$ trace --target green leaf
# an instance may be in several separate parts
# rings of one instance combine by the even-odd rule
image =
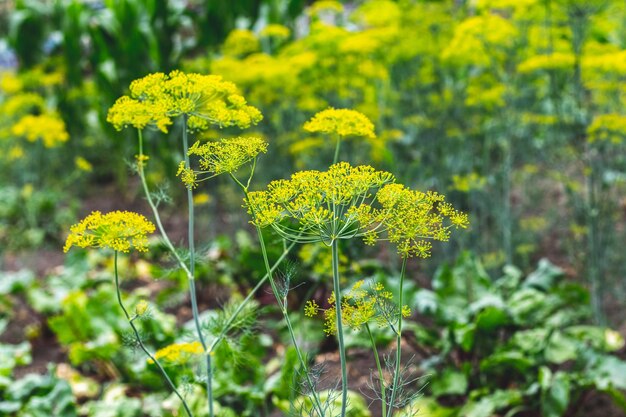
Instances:
[[[504,372],[508,370],[515,370],[522,374],[526,373],[530,368],[534,366],[534,362],[519,351],[503,351],[494,354],[481,361],[480,369],[485,372]]]
[[[434,377],[430,385],[431,391],[434,397],[439,397],[445,395],[462,395],[466,393],[468,386],[467,376],[463,373],[446,367],[444,371]]]
[[[14,293],[21,291],[30,286],[34,280],[34,273],[29,270],[24,269],[14,272],[4,272],[0,274],[0,295]]]
[[[578,356],[578,346],[576,340],[563,334],[561,331],[555,331],[551,336],[545,351],[545,357],[547,361],[556,364],[561,364],[567,361],[576,359]]]
[[[546,389],[542,390],[541,397],[541,403],[542,415],[545,417],[561,417],[568,407],[570,398],[570,381],[568,375],[563,372],[557,372],[551,379],[549,386]]]
[[[545,258],[540,260],[537,270],[528,275],[523,285],[527,287],[534,287],[546,291],[550,290],[558,281],[563,275],[563,270],[553,264]]]
[[[29,342],[24,342],[15,345],[9,344],[0,344],[0,376],[6,377],[10,377],[14,368],[17,366],[22,366],[30,364],[32,362],[31,351],[31,347]]]
[[[510,321],[509,315],[505,310],[495,307],[488,307],[483,310],[479,312],[475,319],[476,327],[481,330],[490,331],[494,330],[500,327],[507,325]]]
[[[465,352],[469,352],[472,348],[474,344],[475,337],[476,331],[476,324],[472,323],[464,324],[456,323],[453,328],[454,339],[461,347]]]

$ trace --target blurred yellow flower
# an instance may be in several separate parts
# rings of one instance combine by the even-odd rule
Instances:
[[[29,141],[33,142],[37,140],[41,140],[46,148],[53,148],[61,143],[66,142],[69,138],[69,134],[67,133],[64,121],[57,114],[43,114],[39,115],[27,115],[22,117],[16,124],[12,126],[11,131],[14,135],[24,137]]]
[[[86,172],[91,172],[93,169],[93,165],[84,158],[79,156],[75,158],[75,166],[80,170]]]
[[[327,134],[335,134],[341,137],[352,136],[362,136],[372,138],[376,136],[374,132],[374,125],[367,117],[358,111],[347,109],[339,109],[329,108],[314,115],[312,119],[305,123],[303,127],[305,131],[312,132],[319,132]]]

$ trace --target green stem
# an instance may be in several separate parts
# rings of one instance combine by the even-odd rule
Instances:
[[[341,310],[341,292],[339,278],[339,256],[338,243],[337,239],[333,239],[331,244],[332,252],[333,281],[335,296],[335,302],[337,334],[341,367],[342,385],[341,417],[345,417],[346,413],[348,384],[347,376],[346,355],[343,334],[343,330]]]
[[[138,167],[138,171],[146,199],[153,213],[154,218],[163,240],[168,250],[171,252],[179,266],[183,269],[188,279],[192,279],[192,275],[189,269],[178,253],[168,236],[163,226],[157,206],[154,202],[150,193],[145,176],[144,167],[145,162],[144,160],[145,156],[143,152],[143,140],[142,131],[138,129],[139,156]]]
[[[386,389],[383,371],[381,365],[380,360],[375,341],[371,332],[369,325],[366,322],[365,327],[369,336],[375,358],[380,384],[381,393],[382,411],[382,417],[386,416],[386,410],[387,406],[386,397]]]
[[[338,162],[340,150],[341,140],[340,136],[337,136],[336,144],[333,161],[333,164],[335,164]]]
[[[119,282],[118,267],[118,251],[114,251],[114,270],[116,291],[118,303],[123,311],[133,331],[138,344],[143,351],[158,368],[166,381],[175,394],[181,401],[186,412],[189,417],[194,417],[188,406],[185,400],[176,388],[174,384],[165,370],[159,362],[148,350],[145,346],[133,321],[138,316],[131,317],[129,314],[122,301]]]
[[[219,335],[215,338],[209,347],[209,352],[212,352],[216,347],[224,338],[230,327],[238,315],[255,294],[265,283],[268,279],[270,275],[267,272],[262,279],[257,284],[248,294],[233,313],[226,323]],[[290,246],[287,246],[279,258],[270,269],[270,273],[273,273],[278,267],[289,253],[295,244],[295,242],[291,242]]]
[[[318,409],[319,417],[324,417],[324,411],[320,400],[315,388],[315,386],[308,371],[308,367],[300,350],[295,337],[295,333],[284,302],[281,298],[280,293],[273,278],[272,271],[270,267],[266,248],[260,227],[256,226],[257,233],[259,240],[267,273],[272,290],[279,305],[284,318],[287,325],[291,340],[298,357],[301,366],[313,397],[314,405]],[[244,190],[247,198],[247,190]]]
[[[189,285],[190,299],[192,307],[192,313],[197,334],[206,358],[207,370],[207,394],[209,414],[210,417],[214,417],[213,404],[212,379],[212,372],[211,355],[208,354],[207,345],[204,337],[199,319],[199,313],[197,301],[197,296],[195,284],[195,239],[194,235],[195,221],[194,211],[193,192],[191,187],[187,187],[188,213],[188,237],[189,259],[189,270],[190,274]],[[187,120],[189,116],[183,115],[183,130],[182,134],[185,165],[186,169],[190,169],[190,162],[188,152],[189,148],[188,143]]]
[[[398,298],[398,321],[396,341],[396,361],[394,371],[394,377],[391,395],[387,417],[391,417],[395,401],[398,393],[400,380],[401,352],[402,315],[403,299],[403,284],[406,272],[407,257],[405,257],[402,262]]]

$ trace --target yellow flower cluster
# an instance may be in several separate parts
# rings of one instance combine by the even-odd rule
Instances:
[[[511,47],[517,35],[517,31],[514,25],[504,18],[494,14],[487,14],[482,16],[477,16],[466,19],[455,28],[453,37],[441,54],[442,60],[461,65],[488,66],[504,58],[504,50]]]
[[[213,75],[188,74],[178,71],[173,71],[167,75],[163,73],[155,73],[134,81],[130,84],[130,96],[123,96],[109,109],[107,120],[119,130],[129,125],[140,129],[152,124],[163,132],[167,132],[168,128],[173,122],[172,118],[184,115],[188,118],[187,122],[189,130],[205,130],[211,125],[222,127],[235,126],[246,128],[261,121],[262,116],[258,109],[248,105],[244,97],[239,94],[234,84],[223,80],[221,76]]]
[[[473,172],[466,175],[453,175],[452,180],[452,184],[451,188],[458,191],[466,193],[476,190],[480,190],[484,189],[487,184],[487,181],[485,177],[480,175],[475,172]]]
[[[65,243],[64,252],[66,252],[73,246],[85,248],[91,247],[102,248],[110,248],[116,251],[129,252],[132,247],[141,252],[147,251],[147,234],[155,232],[155,226],[142,215],[133,212],[123,211],[116,211],[103,214],[98,211],[94,211],[79,223],[71,226],[69,235]]]
[[[286,39],[290,37],[291,32],[289,28],[285,26],[278,24],[269,24],[262,29],[259,33],[261,37],[267,37],[279,39]]]
[[[188,189],[192,189],[197,187],[198,177],[196,172],[192,169],[186,166],[185,161],[180,161],[176,176],[180,178],[183,183]]]
[[[33,112],[42,112],[45,108],[45,101],[40,95],[33,93],[20,93],[11,96],[0,105],[0,114],[7,116],[13,116]]]
[[[469,223],[467,215],[458,211],[445,201],[445,196],[432,192],[413,191],[395,182],[392,174],[366,166],[352,167],[348,162],[341,162],[331,166],[328,171],[301,171],[293,174],[289,180],[279,180],[271,182],[265,191],[253,192],[249,194],[246,206],[254,224],[260,227],[270,226],[280,235],[289,240],[300,242],[322,242],[329,244],[334,240],[362,237],[366,244],[375,244],[383,232],[387,235],[385,239],[397,244],[399,254],[403,257],[426,257],[430,255],[431,244],[426,239],[445,241],[449,239],[451,227],[466,228]]]
[[[0,92],[8,94],[15,94],[23,89],[23,83],[17,75],[13,72],[8,71],[4,71],[0,73]]]
[[[341,299],[342,324],[358,331],[363,325],[373,322],[382,327],[388,325],[392,327],[396,324],[400,316],[407,317],[411,314],[410,308],[405,304],[399,312],[397,305],[392,302],[393,298],[392,293],[384,288],[383,283],[376,283],[366,288],[365,281],[359,280]],[[328,309],[323,310],[324,320],[324,331],[328,336],[336,334],[336,318],[335,293],[333,292],[327,301],[329,305]],[[305,316],[315,317],[321,309],[315,301],[308,301],[305,305]]]
[[[606,114],[595,117],[593,121],[587,130],[588,140],[591,143],[599,141],[609,141],[614,144],[622,143],[626,137],[626,115],[618,114]]]
[[[309,7],[308,12],[309,15],[315,16],[323,12],[327,12],[342,13],[344,9],[342,3],[338,1],[332,0],[318,0]]]
[[[422,192],[409,189],[400,184],[388,184],[377,193],[377,199],[385,213],[385,227],[389,241],[397,244],[399,254],[403,257],[410,257],[414,256],[424,258],[430,256],[431,243],[426,239],[444,241],[449,239],[451,227],[460,228],[468,228],[469,222],[467,214],[458,211],[445,201],[445,196],[434,192]],[[444,219],[448,219],[449,224],[444,223]]]
[[[222,47],[222,54],[229,56],[242,56],[259,51],[260,47],[259,41],[255,34],[251,31],[246,29],[235,29],[229,33]]]
[[[92,164],[84,158],[79,156],[75,158],[74,163],[75,161],[75,166],[80,170],[86,172],[90,172],[94,169],[93,168]]]
[[[393,174],[377,170],[369,166],[360,166],[352,167],[348,162],[341,162],[331,166],[328,171],[301,171],[293,174],[289,180],[277,180],[270,183],[266,191],[253,192],[249,194],[246,204],[248,211],[252,216],[254,224],[261,227],[272,226],[281,236],[301,242],[330,242],[336,239],[345,239],[362,235],[363,228],[371,225],[373,218],[366,224],[359,224],[358,211],[366,211],[369,206],[366,202],[372,200],[371,190],[375,190],[394,180]],[[286,224],[283,219],[295,224]]]
[[[11,127],[11,133],[17,136],[25,137],[29,141],[33,142],[37,140],[41,140],[46,148],[50,148],[54,147],[61,143],[66,142],[69,138],[64,121],[57,114],[43,114],[39,115],[28,115],[24,116],[15,124]]]
[[[357,111],[349,109],[339,109],[329,108],[314,115],[312,119],[304,124],[304,130],[311,132],[319,132],[327,134],[335,134],[341,137],[352,136],[361,136],[369,138],[374,138],[375,136],[373,123],[364,115]]]
[[[257,137],[236,137],[222,139],[218,141],[213,141],[202,144],[199,142],[194,143],[190,148],[188,152],[189,156],[198,156],[201,173],[209,173],[217,175],[224,173],[232,173],[236,171],[245,164],[253,160],[258,154],[267,152],[267,142],[261,138]]]
[[[575,56],[570,53],[564,53],[556,52],[548,55],[536,55],[526,60],[518,65],[518,72],[522,74],[530,73],[542,70],[544,71],[549,70],[553,71],[560,70],[574,70],[575,60]]]
[[[193,357],[203,354],[204,351],[200,342],[196,341],[194,342],[189,342],[175,343],[158,350],[154,355],[155,359],[162,360],[178,365],[187,363]],[[151,363],[153,361],[149,360],[147,361]]]

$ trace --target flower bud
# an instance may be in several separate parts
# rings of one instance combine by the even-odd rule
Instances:
[[[142,300],[136,305],[135,310],[136,314],[139,316],[145,314],[149,306],[148,302],[144,300]]]

